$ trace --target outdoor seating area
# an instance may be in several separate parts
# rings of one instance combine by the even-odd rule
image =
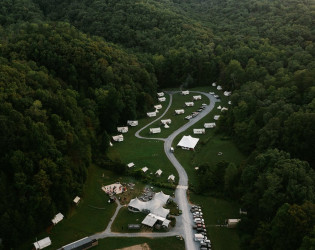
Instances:
[[[124,188],[123,185],[119,183],[116,183],[108,185],[102,187],[102,190],[106,193],[110,195],[110,196],[116,194],[120,194],[127,190],[125,186]]]

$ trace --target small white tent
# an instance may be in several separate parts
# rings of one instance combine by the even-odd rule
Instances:
[[[147,115],[149,117],[154,117],[158,114],[155,112],[148,112]]]
[[[49,237],[47,237],[39,241],[34,242],[33,244],[36,250],[45,248],[46,247],[50,245],[51,245],[51,241]]]
[[[162,105],[160,104],[156,105],[154,105],[154,108],[157,110],[162,109]]]
[[[178,109],[180,110],[175,110],[175,114],[178,114],[176,115],[180,114],[184,114],[184,109]]]
[[[165,102],[166,100],[166,98],[165,97],[162,97],[158,98],[158,101],[161,102]]]
[[[121,133],[127,133],[128,131],[128,127],[117,127],[117,131]]]
[[[60,213],[59,213],[56,215],[55,216],[52,220],[53,224],[55,225],[61,221],[62,219],[63,221],[64,215]]]
[[[194,102],[185,102],[185,105],[188,107],[194,106]]]
[[[161,133],[161,128],[159,127],[157,128],[150,128],[150,133],[153,134]]]
[[[133,126],[137,126],[138,125],[138,121],[136,121],[128,120],[127,123],[129,125],[133,127]]]

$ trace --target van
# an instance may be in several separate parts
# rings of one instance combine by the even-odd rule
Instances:
[[[174,148],[172,146],[170,149],[170,152],[174,153],[172,152],[174,152]]]

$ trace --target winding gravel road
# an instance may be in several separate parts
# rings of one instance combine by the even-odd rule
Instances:
[[[182,235],[185,240],[185,246],[187,250],[195,250],[199,249],[199,242],[194,242],[194,233],[192,229],[193,222],[193,218],[190,212],[190,206],[187,198],[188,180],[187,174],[185,170],[175,157],[173,153],[170,152],[170,148],[176,136],[183,132],[196,123],[214,109],[215,103],[219,101],[213,96],[207,93],[196,91],[189,91],[192,93],[204,94],[210,101],[210,105],[207,105],[205,109],[197,116],[188,121],[187,123],[174,132],[167,138],[149,138],[140,136],[140,132],[148,127],[155,122],[161,119],[168,111],[172,104],[172,98],[174,93],[178,93],[180,91],[170,91],[166,94],[169,94],[170,100],[167,108],[159,117],[140,129],[135,134],[135,136],[141,139],[158,140],[164,141],[164,150],[166,155],[178,172],[179,176],[179,181],[175,193],[175,200],[182,211],[182,215],[177,217],[176,227],[169,232],[163,233],[117,233],[111,232],[111,226],[119,211],[121,205],[119,204],[111,220],[106,229],[102,232],[95,234],[90,237],[97,239],[109,237],[153,237],[151,238],[160,237],[165,237],[178,235]]]

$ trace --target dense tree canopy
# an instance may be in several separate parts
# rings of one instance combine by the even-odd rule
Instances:
[[[314,211],[315,159],[313,155],[315,140],[315,64],[314,1],[248,0],[239,1],[205,0],[127,0],[121,1],[73,0],[2,0],[0,11],[0,192],[3,201],[0,205],[0,235],[5,247],[14,247],[22,240],[43,229],[56,211],[67,212],[70,203],[74,196],[81,193],[89,164],[105,154],[109,143],[109,135],[118,124],[125,124],[125,120],[142,117],[154,102],[156,90],[160,87],[208,85],[215,80],[226,89],[233,91],[231,108],[220,117],[217,131],[230,136],[249,157],[242,166],[237,166],[232,162],[222,162],[215,165],[204,163],[199,168],[200,185],[195,191],[205,190],[239,200],[248,213],[240,225],[243,249],[311,249],[315,241]]]

